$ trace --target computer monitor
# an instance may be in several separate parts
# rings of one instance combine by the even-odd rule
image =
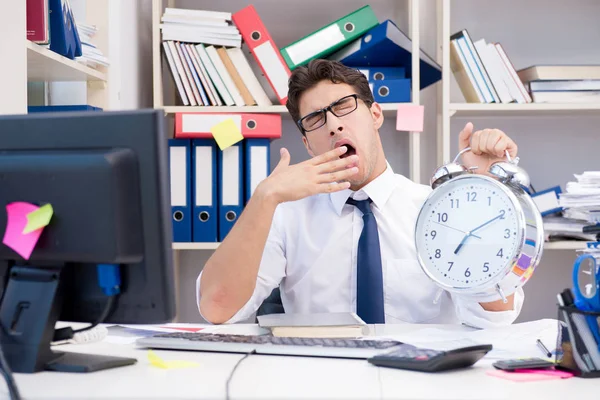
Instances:
[[[79,112],[0,116],[0,235],[6,234],[7,222],[16,223],[17,219],[9,218],[6,206],[24,202],[37,207],[50,203],[54,212],[28,260],[3,242],[0,246],[0,280],[1,299],[0,312],[0,335],[2,349],[13,372],[34,372],[46,369],[65,371],[89,371],[134,363],[131,359],[51,351],[56,321],[95,322],[102,319],[107,323],[162,323],[172,320],[176,312],[172,262],[172,230],[170,212],[167,141],[162,112],[157,110]]]

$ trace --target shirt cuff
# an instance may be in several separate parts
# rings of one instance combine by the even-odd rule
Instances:
[[[495,328],[510,325],[517,319],[521,311],[524,299],[524,293],[522,288],[518,288],[514,295],[514,305],[512,310],[502,311],[488,311],[484,309],[478,301],[472,298],[464,297],[457,295],[453,295],[456,313],[459,319],[463,324],[477,328],[485,329],[490,328]]]

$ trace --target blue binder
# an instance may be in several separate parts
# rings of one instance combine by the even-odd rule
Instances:
[[[48,7],[49,7],[50,37],[50,50],[71,59],[82,56],[82,45],[77,30],[75,19],[67,1],[63,0],[49,0]]]
[[[258,184],[270,175],[270,140],[266,138],[245,139],[245,203],[247,203],[254,192]]]
[[[170,190],[173,230],[173,242],[192,242],[191,203],[191,145],[191,141],[186,139],[169,139],[169,161],[170,183]]]
[[[103,111],[103,109],[101,108],[89,105],[85,105],[60,105],[38,106],[28,106],[28,113],[49,112],[58,112],[81,111]]]
[[[218,172],[219,192],[218,200],[219,202],[219,224],[218,228],[219,234],[219,241],[223,241],[234,225],[237,221],[243,209],[243,197],[244,193],[243,188],[244,177],[243,173],[244,159],[244,155],[243,140],[219,152],[217,157],[219,162]]]
[[[369,83],[375,101],[379,103],[394,103],[411,102],[411,79],[391,79],[389,80],[380,80]]]
[[[384,67],[402,66],[406,68],[407,77],[411,78],[412,64],[412,43],[409,37],[403,32],[390,20],[386,20],[370,30],[361,37],[330,56],[329,59],[340,61],[346,65],[356,67],[377,66]],[[420,49],[420,88],[422,89],[436,82],[441,80],[441,66],[432,58]]]
[[[192,142],[192,154],[191,156],[193,169],[192,174],[193,178],[192,193],[193,214],[192,233],[194,242],[218,242],[218,215],[217,210],[218,206],[217,199],[217,149],[216,142],[212,139],[194,139]]]
[[[368,81],[370,82],[387,79],[401,79],[406,78],[406,71],[404,67],[379,67],[374,66],[370,67],[359,67],[358,69],[366,76]]]

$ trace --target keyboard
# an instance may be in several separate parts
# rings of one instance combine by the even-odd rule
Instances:
[[[393,350],[404,343],[396,341],[385,340],[350,339],[342,338],[301,338],[277,337],[270,335],[252,335],[216,334],[189,332],[177,332],[175,333],[166,333],[138,339],[136,343],[137,347],[162,349],[201,351],[243,353],[254,351],[259,354],[307,356],[367,359],[376,355]]]

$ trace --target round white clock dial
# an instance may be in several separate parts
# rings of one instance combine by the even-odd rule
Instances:
[[[507,265],[512,263],[522,244],[524,224],[521,215],[515,207],[516,199],[510,192],[492,181],[481,177],[465,176],[454,179],[439,187],[423,205],[415,233],[418,256],[428,275],[443,286],[450,288],[473,288],[481,286],[489,286],[490,281],[501,280]]]

